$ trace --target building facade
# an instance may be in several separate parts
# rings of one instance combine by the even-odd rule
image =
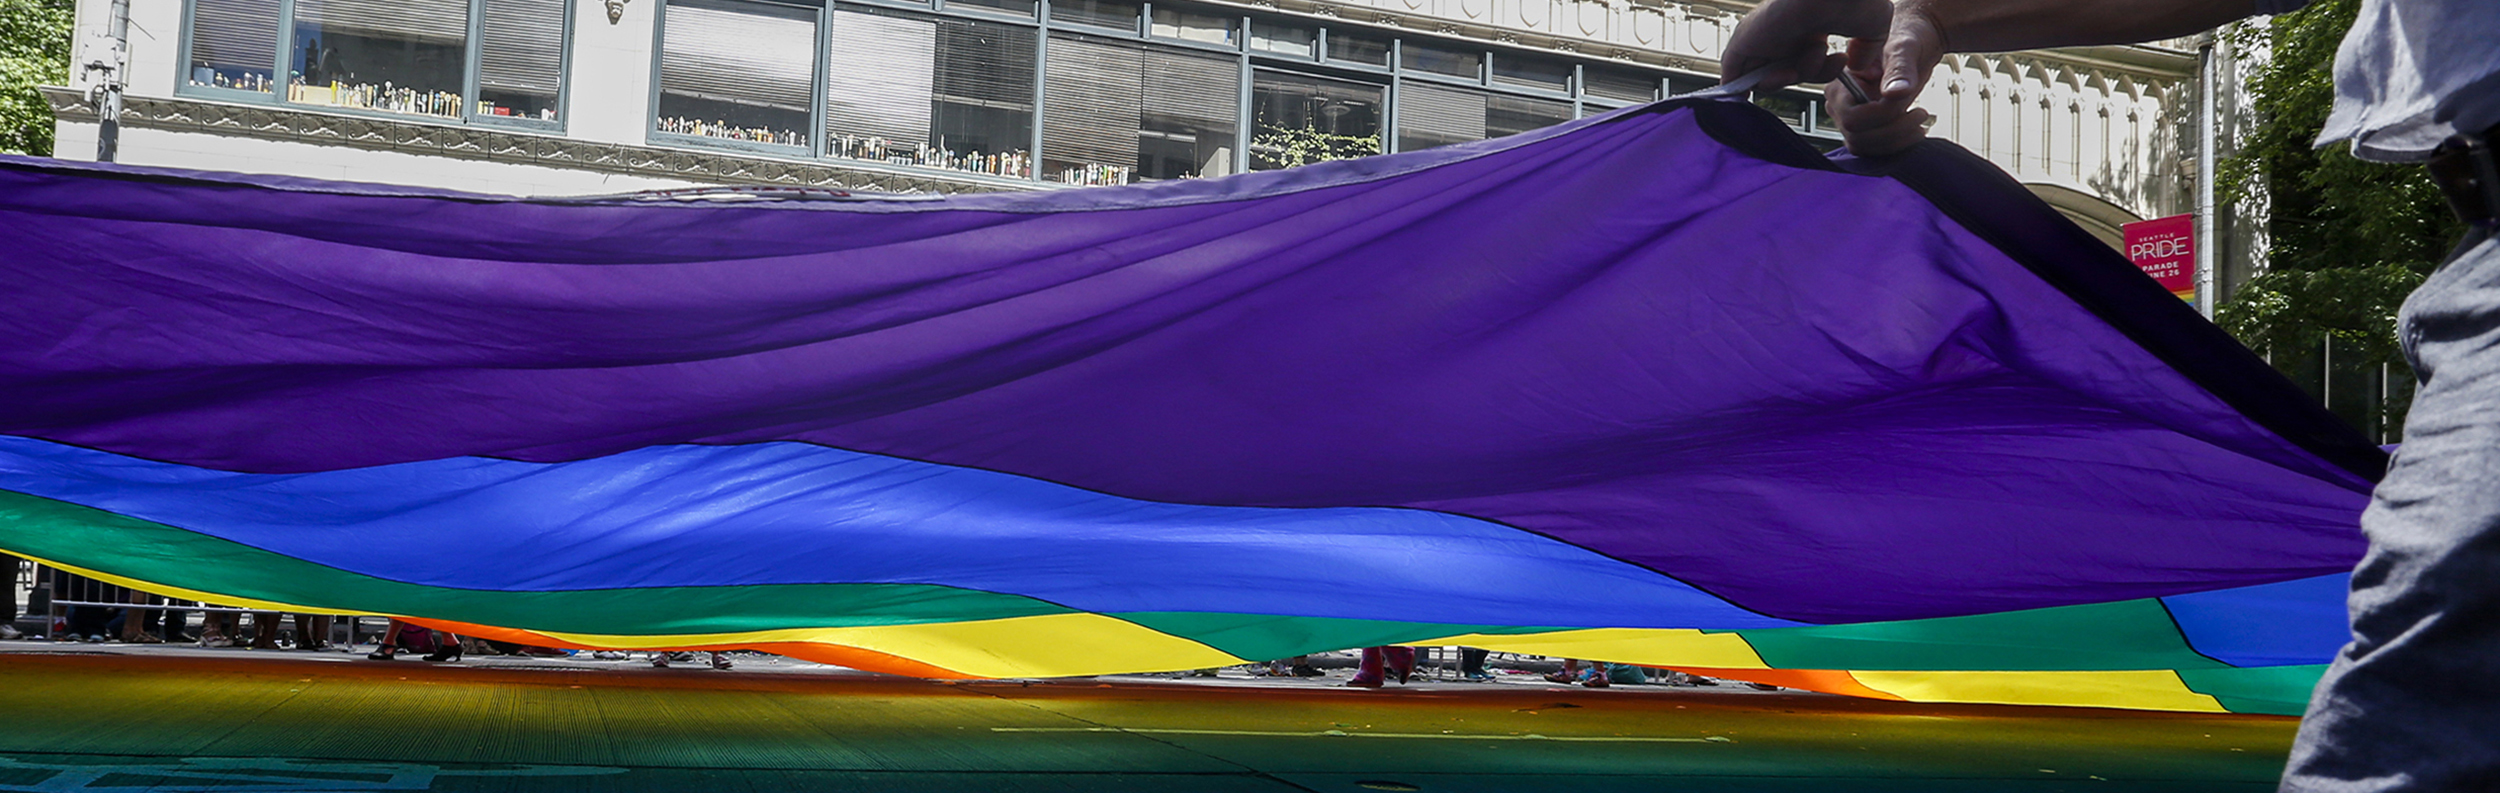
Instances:
[[[1653,0],[237,0],[132,0],[120,161],[139,164],[272,173],[525,194],[583,194],[704,185],[773,184],[904,192],[964,192],[1113,184],[1209,176],[1501,136],[1711,85],[1717,56],[1746,5]],[[1950,58],[1922,101],[1940,116],[1935,133],[1982,153],[2114,243],[2116,222],[2186,211],[2190,171],[2180,157],[2194,57],[2157,45]],[[86,73],[73,64],[73,85],[52,91],[61,157],[91,157],[98,131]],[[1794,88],[1756,100],[1826,147],[1834,144],[1814,91]],[[110,0],[80,0],[79,33],[103,31]]]

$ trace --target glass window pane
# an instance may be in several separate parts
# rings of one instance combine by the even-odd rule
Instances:
[[[1181,39],[1230,46],[1234,44],[1235,18],[1190,12],[1167,6],[1154,8],[1150,32],[1153,36]]]
[[[1029,177],[1036,30],[1030,28],[844,5],[833,13],[826,105],[827,154],[831,156],[1020,177]]]
[[[1237,120],[1239,65],[1233,57],[1055,33],[1047,70],[1048,89],[1044,121],[1044,178],[1073,184],[1106,185],[1148,180],[1224,175],[1231,172]]]
[[[1645,102],[1657,100],[1661,80],[1657,75],[1625,69],[1587,64],[1582,70],[1585,95],[1627,102]]]
[[[459,117],[464,78],[468,14],[467,0],[296,0],[288,100],[292,102],[452,118]]]
[[[1399,151],[1414,151],[1486,138],[1487,93],[1479,90],[1449,87],[1418,82],[1402,83],[1397,99]]]
[[[1258,170],[1272,169],[1379,154],[1385,90],[1383,86],[1260,70],[1253,79],[1253,135],[1251,167]]]
[[[1143,10],[1142,3],[1123,0],[1053,0],[1050,12],[1052,21],[1079,23],[1132,31],[1136,30]]]
[[[671,0],[666,7],[661,58],[660,90],[657,125],[659,132],[789,146],[806,146],[814,66],[816,10],[745,0]]]
[[[1390,48],[1388,40],[1340,29],[1329,29],[1328,34],[1328,59],[1381,66],[1388,66]]]
[[[1316,56],[1317,32],[1314,28],[1278,23],[1265,20],[1256,20],[1252,23],[1251,50],[1301,58],[1311,58]]]
[[[1403,67],[1407,69],[1472,79],[1480,78],[1484,53],[1440,47],[1409,40],[1401,49]]]
[[[970,6],[1005,11],[1029,18],[1035,16],[1036,6],[1035,0],[947,0],[945,5],[950,8],[960,6]]]
[[[484,5],[480,35],[479,106],[476,112],[482,116],[512,117],[556,121],[563,79],[562,64],[566,7],[564,0],[481,0]]]
[[[1488,98],[1485,124],[1487,137],[1501,137],[1537,129],[1571,120],[1573,112],[1570,102],[1498,95]]]
[[[1399,151],[1412,151],[1515,134],[1571,120],[1573,111],[1569,102],[1502,95],[1480,90],[1418,83],[1404,83],[1397,98]]]
[[[267,93],[273,90],[272,72],[276,58],[279,11],[278,0],[195,0],[191,21],[188,84],[195,86],[238,89]]]
[[[1015,177],[1030,177],[1039,31],[1028,27],[947,19],[938,21],[935,58],[932,146],[946,155],[941,167]]]
[[[1494,53],[1492,60],[1492,77],[1495,83],[1562,92],[1568,92],[1573,67],[1565,62],[1533,56],[1507,53]]]
[[[1784,92],[1756,93],[1753,98],[1753,102],[1781,117],[1784,122],[1798,129],[1806,129],[1810,126],[1811,99],[1801,95]]]

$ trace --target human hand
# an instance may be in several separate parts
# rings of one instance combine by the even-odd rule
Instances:
[[[1928,111],[1912,106],[1945,50],[1941,30],[1919,0],[1909,0],[1894,10],[1886,38],[1879,44],[1865,39],[1851,39],[1845,57],[1845,65],[1825,89],[1826,107],[1840,129],[1850,152],[1863,156],[1882,156],[1906,150],[1924,138],[1926,124],[1934,118]],[[1856,80],[1861,85],[1881,86],[1868,102],[1861,102],[1844,89],[1839,80]]]
[[[1843,56],[1829,53],[1828,38],[1836,34],[1854,39],[1880,40],[1889,28],[1893,5],[1885,0],[1767,0],[1743,17],[1722,55],[1722,84],[1765,67],[1771,68],[1757,88],[1769,89],[1801,82],[1828,81],[1838,74],[1845,63]]]

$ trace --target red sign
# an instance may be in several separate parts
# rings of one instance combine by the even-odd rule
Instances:
[[[2126,255],[2142,270],[2175,295],[2190,302],[2195,301],[2195,217],[2192,213],[2123,224],[2122,228]]]

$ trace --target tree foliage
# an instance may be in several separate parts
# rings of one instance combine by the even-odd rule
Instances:
[[[45,155],[52,152],[54,123],[48,104],[34,86],[66,83],[73,21],[73,0],[0,0],[0,152]]]
[[[2439,192],[2421,168],[2360,161],[2342,144],[2315,148],[2333,101],[2332,64],[2341,39],[2357,15],[2359,0],[2316,0],[2306,8],[2238,31],[2243,51],[2271,46],[2271,59],[2248,85],[2259,121],[2236,155],[2223,162],[2218,188],[2233,203],[2253,198],[2267,203],[2268,270],[2245,284],[2215,312],[2221,326],[2261,353],[2293,349],[2313,350],[2327,337],[2335,338],[2338,355],[2359,355],[2346,363],[2365,367],[2387,362],[2403,368],[2394,319],[2403,300],[2436,265],[2462,229],[2448,212]]]

